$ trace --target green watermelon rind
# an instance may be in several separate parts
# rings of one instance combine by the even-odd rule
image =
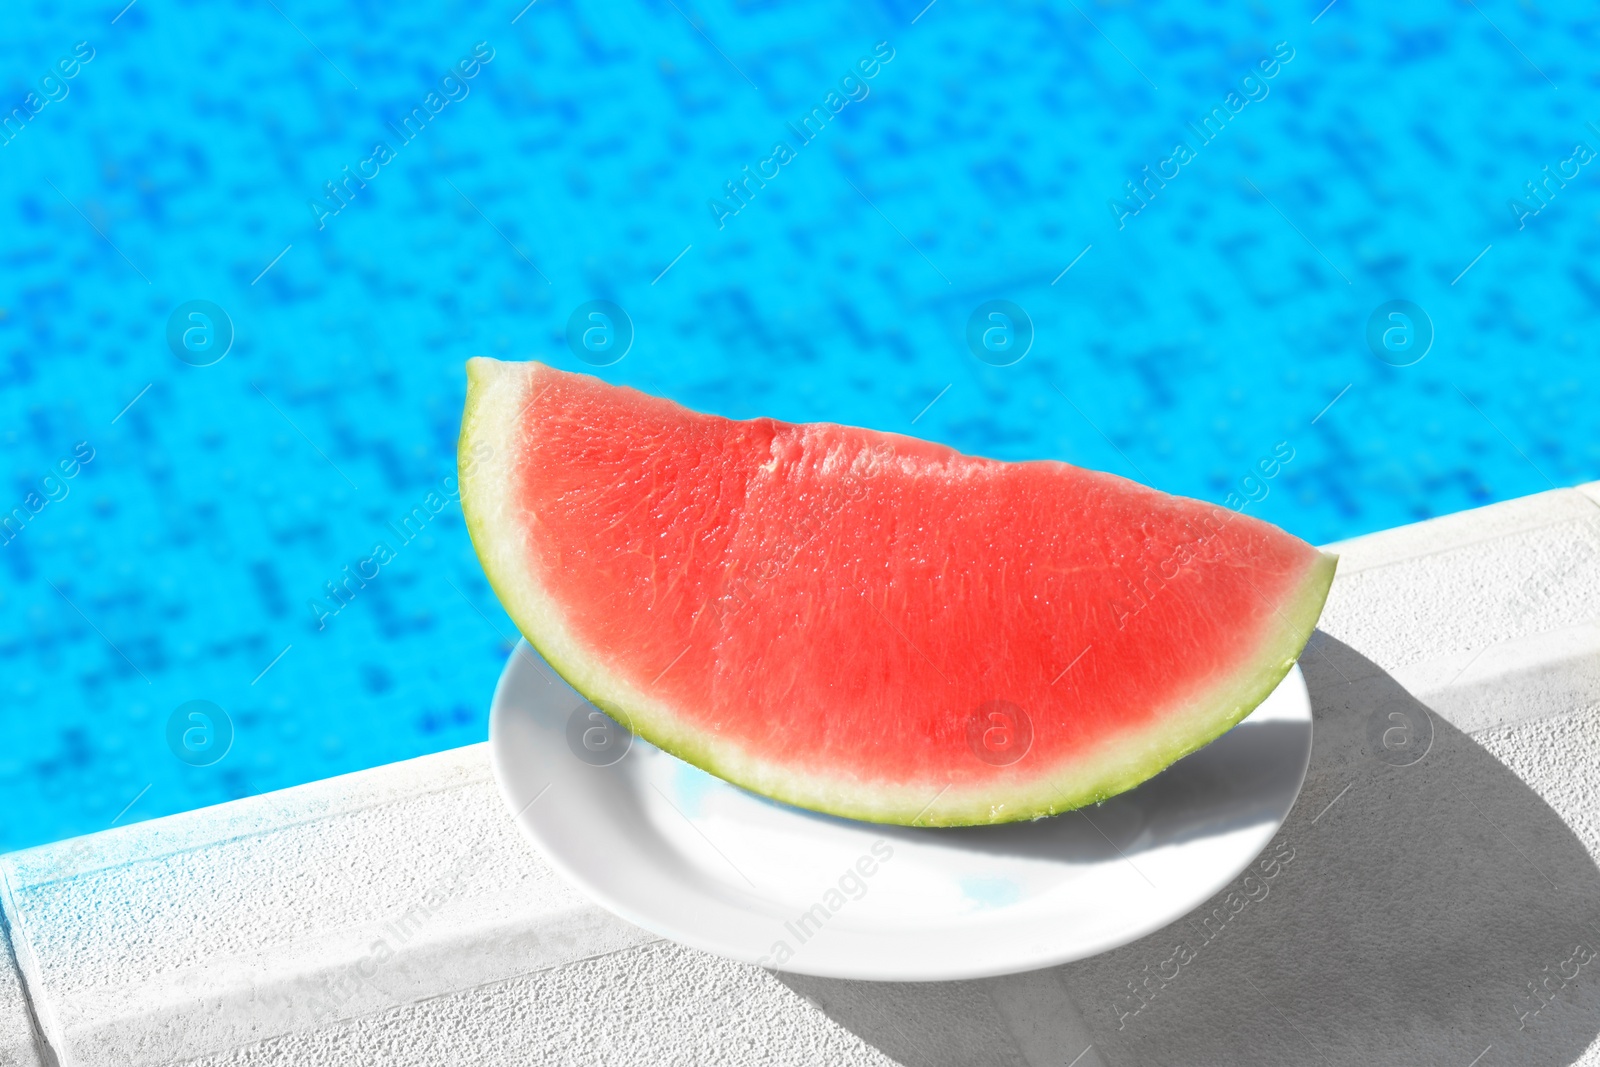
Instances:
[[[567,631],[560,609],[529,572],[521,539],[528,517],[515,514],[510,476],[520,458],[525,389],[544,368],[536,363],[506,363],[479,357],[467,362],[469,384],[459,443],[461,507],[486,578],[517,627],[538,652],[575,690],[658,748],[741,787],[788,804],[856,820],[915,826],[967,826],[1035,819],[1098,803],[1136,786],[1230,730],[1267,698],[1293,667],[1315,627],[1333,579],[1338,557],[1316,552],[1296,593],[1274,605],[1281,626],[1265,628],[1257,651],[1236,672],[1185,708],[1158,715],[1154,727],[1115,738],[1051,775],[1011,786],[993,781],[964,790],[822,778],[748,756],[676,720],[670,708],[601,667]]]

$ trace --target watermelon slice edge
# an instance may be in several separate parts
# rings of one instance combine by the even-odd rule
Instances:
[[[1094,803],[1131,788],[1228,731],[1268,696],[1292,667],[1317,623],[1337,559],[1253,518],[1054,461],[1006,465],[915,439],[849,427],[703,416],[659,398],[540,365],[473,358],[460,440],[461,505],[486,578],[525,637],[578,692],[656,746],[742,787],[783,802],[858,820],[923,826],[986,824],[1042,817]],[[1025,735],[1020,752],[988,751],[989,738]],[[1073,526],[1077,519],[1101,521],[1092,536]]]

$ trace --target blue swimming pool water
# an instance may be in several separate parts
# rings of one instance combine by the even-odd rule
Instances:
[[[1579,5],[1372,5],[1112,4],[572,2],[317,5],[301,1],[51,3],[12,4],[0,42],[0,105],[15,112],[0,147],[0,409],[6,509],[24,508],[0,552],[0,850],[80,833],[476,741],[513,629],[482,578],[449,488],[467,357],[480,353],[588,370],[566,344],[567,317],[583,301],[609,299],[627,311],[636,336],[626,358],[595,373],[725,415],[836,420],[926,436],[993,457],[1060,457],[1217,502],[1244,493],[1252,511],[1318,543],[1600,475],[1596,164],[1577,145],[1600,150],[1595,14]],[[1011,367],[980,362],[965,344],[968,315],[987,300],[1013,301],[1033,322],[1033,349]],[[1431,320],[1432,346],[1420,363],[1377,359],[1364,336],[1374,308],[1409,299]],[[222,760],[200,767],[175,757],[168,719],[190,700],[220,707],[234,734]],[[187,301],[210,301],[231,320],[234,341],[219,363],[168,345],[168,318]],[[420,506],[429,521],[336,616],[323,592]],[[1258,462],[1288,450],[1273,479],[1246,482]]]

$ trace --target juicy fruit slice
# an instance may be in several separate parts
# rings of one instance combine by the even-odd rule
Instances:
[[[1265,698],[1292,666],[1319,617],[1336,559],[1262,521],[1061,462],[999,463],[908,437],[836,425],[731,420],[692,412],[672,402],[538,364],[472,359],[460,447],[462,508],[487,577],[524,635],[575,688],[656,745],[735,784],[791,804],[857,819],[915,825],[963,825],[1035,818],[1096,802],[1130,788],[1228,730]]]

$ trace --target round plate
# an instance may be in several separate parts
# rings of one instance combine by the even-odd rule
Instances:
[[[1229,733],[1135,789],[1092,808],[1032,822],[956,829],[919,829],[858,822],[797,809],[743,791],[621,731],[559,677],[525,641],[514,651],[496,689],[490,724],[492,762],[499,787],[516,820],[550,864],[604,907],[632,923],[692,947],[770,968],[829,977],[882,980],[952,980],[1018,972],[1079,959],[1123,945],[1169,924],[1227,886],[1266,846],[1295,802],[1308,765],[1312,736],[1311,703],[1298,665],[1252,714]]]

